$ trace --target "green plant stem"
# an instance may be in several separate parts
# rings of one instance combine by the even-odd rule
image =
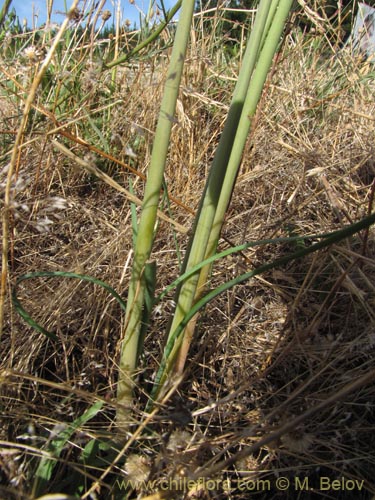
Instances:
[[[224,130],[212,166],[197,217],[189,250],[184,269],[190,269],[215,252],[226,210],[230,200],[250,125],[250,120],[255,111],[284,26],[285,21],[293,0],[261,0],[253,32],[248,43],[241,72],[239,77]],[[168,342],[174,334],[175,330],[199,297],[207,279],[209,268],[201,270],[201,278],[197,272],[184,282],[180,288],[176,300],[176,309],[168,334]],[[194,319],[187,332],[177,340],[170,355],[164,376],[165,379],[173,369],[177,359],[177,372],[181,374],[194,329]],[[264,31],[268,25],[269,29],[265,35]]]
[[[239,284],[244,282],[255,276],[265,272],[282,266],[290,262],[304,257],[310,254],[336,244],[344,239],[354,235],[360,231],[366,229],[375,223],[375,212],[357,222],[328,235],[322,235],[322,240],[308,247],[298,250],[292,254],[281,257],[269,263],[264,264],[227,282],[212,290],[196,302],[187,313],[169,339],[165,349],[160,367],[156,376],[153,390],[146,411],[150,411],[153,401],[157,400],[168,373],[168,368],[170,365],[170,358],[174,351],[174,346],[183,335],[185,328],[194,316],[208,303],[224,292]]]
[[[178,94],[189,36],[194,7],[194,0],[183,0],[181,14],[177,29],[164,91],[153,147],[150,167],[148,173],[136,244],[134,252],[134,260],[128,296],[124,336],[121,349],[117,396],[119,407],[117,415],[117,420],[120,428],[126,429],[129,423],[129,408],[132,403],[133,393],[133,379],[141,346],[139,346],[142,315],[146,292],[145,270],[151,253],[152,247],[160,193],[162,187],[165,167]]]
[[[271,11],[267,19],[266,30],[268,25],[267,37],[262,39],[264,42],[259,57],[259,61],[254,71],[250,84],[248,88],[239,123],[238,128],[233,144],[215,215],[205,256],[206,259],[215,253],[224,221],[225,215],[228,208],[235,184],[242,158],[243,151],[245,147],[252,121],[264,87],[275,53],[277,50],[284,25],[291,7],[293,0],[288,0],[280,1],[277,9],[273,8],[276,0],[274,0],[271,7]],[[199,280],[198,289],[204,286],[207,280],[211,266],[202,269]]]
[[[4,25],[5,19],[9,10],[12,0],[5,0],[3,5],[0,11],[0,29],[2,29],[3,25]]]
[[[239,124],[243,111],[243,107],[250,83],[266,33],[265,32],[266,26],[270,23],[269,18],[273,15],[272,0],[263,0],[259,6],[253,28],[247,44],[239,77],[234,92],[230,108],[221,139],[215,154],[210,174],[219,183],[220,197],[216,204],[214,219],[211,223],[205,254],[202,242],[198,243],[201,250],[200,260],[206,259],[216,251],[217,243],[225,215],[225,211],[218,216],[218,208],[223,197],[223,191],[225,191],[226,207],[229,203],[233,187],[228,188],[228,178],[236,179],[239,163],[230,162],[231,154],[239,129]],[[180,374],[182,373],[198,316],[196,316],[189,325],[181,341],[181,349],[176,345],[176,361],[171,356],[171,362],[175,364],[175,371]],[[204,288],[212,266],[207,266],[201,270],[195,288],[195,297],[188,297],[191,304],[197,301]],[[192,262],[190,254],[186,264],[189,268],[195,266],[198,262]],[[194,230],[192,239],[201,237]],[[204,200],[207,190],[203,196],[202,206],[204,206]],[[210,177],[207,183],[208,190],[210,187]],[[241,149],[241,154],[244,144]]]
[[[108,69],[125,62],[141,51],[143,49],[157,39],[162,31],[165,29],[168,24],[173,18],[180,8],[182,4],[183,0],[179,0],[169,11],[165,21],[161,22],[156,28],[146,39],[139,43],[136,47],[126,54],[104,65]],[[182,13],[180,18],[182,18]]]

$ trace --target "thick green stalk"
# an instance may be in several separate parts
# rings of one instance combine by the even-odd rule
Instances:
[[[205,260],[213,255],[216,251],[226,212],[231,198],[241,161],[243,152],[254,115],[275,53],[279,44],[284,24],[290,10],[293,0],[281,0],[277,9],[272,9],[267,23],[269,28],[260,54],[258,62],[248,89],[239,124],[236,136],[233,145],[215,216],[205,255]],[[199,276],[196,297],[195,295],[194,303],[198,300],[207,280],[213,264],[203,267]],[[184,363],[190,343],[188,337],[184,337],[180,355],[178,356],[183,358],[177,362],[181,370]],[[269,23],[270,16],[273,23]]]
[[[215,251],[225,212],[230,200],[250,125],[250,118],[254,113],[262,91],[264,83],[280,38],[284,23],[292,2],[291,0],[261,0],[254,29],[247,46],[244,61],[239,80],[237,84],[227,120],[213,163],[205,191],[191,243],[189,255],[186,261],[185,270],[190,269],[209,256]],[[179,290],[175,314],[169,330],[168,341],[174,336],[174,332],[193,305],[198,299],[207,278],[209,266],[201,271],[201,275],[196,273],[183,283]],[[161,385],[172,370],[180,349],[183,359],[177,367],[181,371],[193,331],[188,330],[178,338],[169,356],[164,374],[161,380]],[[269,26],[269,32],[264,34],[265,26]],[[185,344],[182,350],[181,343]]]
[[[285,22],[292,6],[293,0],[279,0],[277,8],[272,13],[271,23],[268,23],[269,28],[260,54],[258,63],[256,67],[248,89],[237,132],[231,152],[225,177],[218,204],[205,258],[209,257],[215,253],[221,230],[234,187],[251,124],[268,74],[284,28]],[[202,284],[206,282],[208,271],[206,268],[205,277]]]
[[[253,72],[259,55],[264,37],[264,30],[270,15],[272,0],[264,0],[260,2],[254,25],[246,47],[241,70],[234,91],[228,115],[220,141],[214,157],[213,163],[198,213],[202,210],[207,196],[212,184],[210,181],[213,177],[217,183],[217,191],[221,190],[230,155],[236,135],[245,99]],[[202,255],[210,255],[203,245],[199,230],[200,226],[198,216],[184,264],[183,271],[190,269],[203,260]],[[188,350],[195,327],[196,317],[188,326],[181,341],[182,346],[176,345],[175,352],[178,357],[174,359],[175,354],[170,357],[171,367],[176,361],[175,372],[181,373],[184,365]],[[198,281],[195,286],[194,291],[195,297],[186,297],[186,301],[190,306],[194,303],[201,292],[206,281],[209,270],[208,265],[206,270],[201,270]],[[202,252],[198,255],[192,256],[189,250],[198,238],[197,246]],[[212,226],[211,222],[208,242],[211,241]],[[180,301],[178,289],[176,302]],[[173,331],[169,330],[169,339]],[[207,215],[213,215],[213,212]]]
[[[153,146],[150,168],[148,172],[140,221],[134,255],[134,259],[127,303],[124,338],[122,343],[117,398],[119,406],[117,417],[120,427],[126,428],[129,423],[129,407],[132,402],[133,377],[141,347],[139,343],[143,310],[147,289],[147,285],[145,277],[146,269],[151,252],[154,238],[154,229],[156,221],[160,193],[162,186],[166,161],[178,94],[194,8],[194,0],[183,0],[181,14],[179,20],[163,97]]]

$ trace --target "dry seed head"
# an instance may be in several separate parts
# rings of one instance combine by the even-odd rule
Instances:
[[[82,19],[83,15],[83,13],[78,8],[74,8],[68,12],[68,16],[69,20],[76,22],[78,22]]]
[[[33,46],[26,47],[24,50],[24,54],[25,56],[30,62],[37,61],[38,57],[37,55],[37,51],[36,47],[32,45]]]
[[[125,155],[133,159],[136,159],[137,157],[137,155],[130,146],[127,146],[125,149]]]
[[[312,434],[296,431],[297,432],[285,434],[280,438],[285,447],[291,451],[299,453],[307,452],[311,446],[314,440],[314,438]]]
[[[82,88],[86,91],[88,92],[95,89],[97,86],[99,82],[101,69],[100,64],[94,63],[90,63],[85,71],[83,72],[82,77]]]
[[[12,39],[12,36],[10,32],[8,30],[5,34],[3,41],[3,52],[9,47]]]
[[[32,45],[33,46],[26,47],[24,50],[24,54],[28,61],[33,63],[38,61],[41,62],[44,58],[46,54],[46,50],[45,47],[39,48],[36,47]]]
[[[49,232],[51,227],[54,223],[48,216],[44,216],[46,217],[38,218],[35,226],[35,227],[39,233],[47,233]]]
[[[66,199],[56,196],[54,196],[47,199],[50,203],[46,210],[47,211],[54,211],[55,209],[59,210],[63,210],[67,208],[67,203]]]
[[[105,22],[109,19],[110,19],[111,15],[112,15],[110,11],[108,10],[104,10],[101,15],[102,20]]]
[[[259,463],[258,462],[254,456],[250,455],[250,456],[244,458],[240,460],[236,463],[236,467],[238,474],[242,477],[251,478],[253,479],[258,476]]]
[[[125,466],[125,470],[128,476],[128,478],[136,487],[139,486],[147,480],[149,476],[151,468],[151,464],[147,456],[137,454],[133,454],[128,457]]]
[[[191,440],[191,436],[190,432],[177,430],[171,433],[167,447],[168,450],[173,452],[177,452],[181,451],[186,448]]]
[[[44,28],[44,30],[47,34],[48,33],[52,31],[57,30],[59,27],[60,26],[56,23],[47,23]]]
[[[83,157],[84,161],[88,163],[88,164],[95,165],[97,160],[97,158],[95,154],[91,151],[87,151],[84,155]]]

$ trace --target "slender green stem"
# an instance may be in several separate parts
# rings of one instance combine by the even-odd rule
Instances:
[[[146,39],[139,43],[136,47],[126,54],[110,62],[105,64],[105,67],[109,69],[117,65],[124,63],[158,38],[161,32],[165,29],[168,24],[173,18],[180,8],[183,0],[178,0],[176,4],[169,10],[165,21],[161,22],[156,28]],[[182,13],[180,18],[182,18]]]
[[[132,401],[133,376],[137,365],[138,357],[141,348],[139,344],[143,309],[146,295],[146,285],[145,272],[151,252],[154,238],[154,229],[157,217],[157,211],[169,145],[171,131],[174,120],[175,110],[189,36],[191,23],[194,7],[194,0],[183,0],[181,14],[177,29],[168,72],[153,147],[150,167],[148,173],[142,209],[134,255],[134,260],[128,296],[124,337],[121,350],[120,369],[117,394],[119,406],[117,417],[120,427],[127,427],[129,416],[129,407]]]
[[[10,7],[12,0],[5,0],[3,5],[0,11],[0,29],[3,27],[5,20],[6,17]]]
[[[198,213],[189,251],[185,263],[184,270],[188,270],[215,252],[225,213],[230,200],[250,125],[250,119],[254,114],[284,26],[285,21],[293,0],[261,0],[253,32],[249,40],[245,54],[244,61],[221,139],[217,149]],[[183,283],[178,292],[175,312],[168,335],[168,341],[201,293],[208,276],[209,268],[205,268],[199,273],[193,275]],[[185,336],[181,335],[174,345],[168,361],[165,377],[172,370],[181,347],[182,341],[184,344],[177,370],[181,372],[193,331],[188,331]],[[263,31],[269,26],[268,32]]]
[[[233,143],[224,181],[222,187],[209,242],[207,247],[206,258],[215,253],[224,219],[232,194],[248,135],[255,112],[262,93],[265,82],[278,46],[284,25],[292,4],[294,0],[281,0],[277,9],[273,9],[274,5],[271,6],[272,11],[268,17],[267,22],[269,28],[259,57],[259,61],[255,69],[249,86],[247,90],[246,97],[240,119],[236,136]],[[271,15],[273,23],[270,22]],[[206,278],[208,273],[206,270]]]

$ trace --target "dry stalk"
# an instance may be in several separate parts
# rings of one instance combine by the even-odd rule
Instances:
[[[21,122],[17,134],[14,145],[7,175],[7,180],[5,188],[3,217],[2,254],[1,291],[0,292],[0,341],[2,336],[4,316],[4,308],[6,293],[8,270],[9,231],[9,220],[11,208],[11,188],[13,176],[18,161],[19,149],[28,120],[30,111],[38,88],[62,37],[71,19],[71,15],[77,6],[79,0],[74,0],[66,18],[62,24],[48,53],[33,81],[26,101]]]
[[[52,144],[64,154],[81,166],[87,171],[120,192],[122,192],[127,197],[130,202],[134,203],[139,206],[142,206],[143,201],[131,193],[104,172],[99,169],[94,165],[84,160],[77,156],[73,153],[67,148],[55,140],[51,140]],[[174,226],[176,230],[184,234],[189,230],[183,226],[169,217],[160,210],[157,210],[158,217],[159,217]]]

